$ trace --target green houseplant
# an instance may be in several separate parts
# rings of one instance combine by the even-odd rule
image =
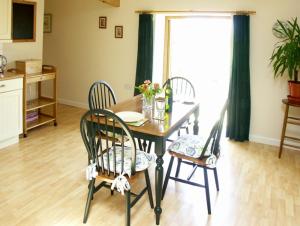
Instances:
[[[286,21],[286,22],[278,20],[276,24],[274,25],[273,30],[274,35],[280,39],[280,41],[276,43],[274,50],[270,59],[273,67],[274,73],[274,77],[282,76],[287,73],[290,80],[289,85],[290,96],[294,98],[300,99],[300,83],[298,79],[298,73],[300,66],[300,28],[297,21],[297,18],[295,18],[290,21]]]

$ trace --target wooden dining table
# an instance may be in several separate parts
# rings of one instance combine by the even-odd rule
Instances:
[[[125,111],[131,111],[143,113],[148,120],[143,125],[139,126],[129,126],[135,138],[146,140],[155,144],[155,148],[154,150],[157,157],[156,161],[155,176],[155,206],[154,210],[156,217],[156,224],[159,225],[160,217],[162,212],[161,201],[162,195],[163,173],[163,164],[164,162],[163,157],[166,151],[166,142],[168,138],[172,133],[176,131],[189,119],[191,115],[194,115],[194,123],[193,130],[194,134],[198,134],[198,129],[199,103],[189,102],[173,102],[172,112],[165,114],[165,120],[158,120],[153,118],[154,110],[143,110],[142,105],[142,96],[138,95],[128,100],[118,103],[110,108],[114,113]]]

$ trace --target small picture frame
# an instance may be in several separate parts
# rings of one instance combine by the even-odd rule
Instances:
[[[99,18],[99,28],[102,29],[106,29],[107,27],[107,17],[102,16],[100,17]]]
[[[123,38],[123,26],[115,26],[115,38]]]
[[[43,32],[46,33],[51,33],[52,31],[52,14],[44,14],[44,23]]]

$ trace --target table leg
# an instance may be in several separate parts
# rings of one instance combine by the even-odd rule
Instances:
[[[286,130],[287,121],[288,117],[289,106],[287,103],[286,106],[284,118],[282,130],[281,137],[279,152],[278,158],[281,158],[283,145],[284,141],[285,134]]]
[[[157,141],[155,145],[155,152],[157,156],[156,162],[155,177],[155,183],[156,201],[156,205],[154,209],[154,210],[156,217],[156,225],[159,225],[160,220],[160,216],[162,212],[161,203],[162,194],[163,174],[163,164],[164,162],[163,157],[165,150],[165,141],[161,140],[162,141]]]
[[[193,129],[194,135],[198,135],[199,128],[198,124],[199,110],[199,106],[194,113],[194,119],[195,117]]]

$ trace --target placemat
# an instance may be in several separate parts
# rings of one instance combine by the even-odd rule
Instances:
[[[126,123],[127,124],[131,126],[135,126],[138,127],[142,125],[150,119],[145,118],[141,120],[136,122],[132,122],[128,123],[130,122]]]

